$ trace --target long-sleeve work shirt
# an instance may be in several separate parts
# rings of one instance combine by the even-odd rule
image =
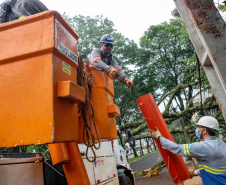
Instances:
[[[210,136],[203,141],[190,144],[177,144],[163,137],[160,138],[160,144],[161,142],[163,148],[168,150],[175,154],[179,155],[195,157],[197,159],[198,165],[200,171],[200,175],[202,179],[204,185],[226,185],[226,143],[214,136]]]

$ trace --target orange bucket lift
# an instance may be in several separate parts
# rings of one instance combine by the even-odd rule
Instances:
[[[0,59],[0,100],[1,104],[0,115],[0,147],[10,147],[48,143],[50,147],[50,152],[55,164],[63,164],[67,180],[69,185],[78,184],[90,184],[89,180],[77,143],[79,140],[79,124],[78,107],[77,103],[81,102],[85,102],[85,91],[83,87],[77,85],[77,66],[78,68],[77,45],[78,35],[68,23],[56,11],[48,11],[0,25],[0,37],[1,43],[0,48],[1,52]]]
[[[0,59],[0,100],[1,104],[0,115],[0,147],[12,147],[26,145],[51,143],[78,140],[79,136],[78,113],[78,107],[76,103],[85,101],[85,96],[84,89],[77,85],[77,45],[78,35],[63,19],[57,12],[49,11],[48,12],[37,14],[26,18],[0,25],[0,37],[1,43],[0,48],[1,52]]]
[[[112,77],[108,74],[104,72],[97,70],[92,66],[89,66],[92,75],[94,80],[93,85],[93,86],[90,91],[90,96],[92,105],[94,109],[94,118],[95,124],[91,121],[93,123],[91,124],[92,132],[96,140],[99,138],[101,142],[110,140],[117,139],[117,135],[116,122],[115,117],[120,116],[120,110],[118,106],[113,103],[114,91],[113,81]],[[79,141],[80,143],[84,143],[83,138],[83,131],[84,130],[80,129],[80,135],[79,133],[80,138]],[[80,127],[82,128],[84,124],[82,119],[80,119]],[[97,129],[98,137],[97,136],[95,130],[95,125]]]

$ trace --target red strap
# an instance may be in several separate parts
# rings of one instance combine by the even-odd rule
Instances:
[[[101,57],[97,56],[98,57],[93,57],[91,63],[92,64],[93,64],[95,60],[101,60]]]
[[[120,71],[123,70],[119,67],[117,67],[116,70]]]

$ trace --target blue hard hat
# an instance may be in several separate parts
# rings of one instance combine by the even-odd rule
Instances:
[[[114,39],[110,34],[106,34],[102,36],[100,40],[100,43],[108,43],[114,45]]]

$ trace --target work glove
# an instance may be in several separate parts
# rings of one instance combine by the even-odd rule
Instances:
[[[199,174],[199,170],[189,170],[190,175],[190,179],[191,178],[195,176],[198,176]]]
[[[131,88],[132,91],[134,88],[134,83],[129,79],[128,78],[125,82],[125,83],[128,88]]]
[[[116,69],[111,66],[108,70],[107,72],[113,77],[111,78],[118,78],[119,77],[119,73],[117,69]]]
[[[161,138],[162,136],[160,132],[156,126],[156,130],[158,131],[156,131],[149,129],[150,133],[150,135],[151,137],[156,139],[159,140],[160,140],[160,136]]]

